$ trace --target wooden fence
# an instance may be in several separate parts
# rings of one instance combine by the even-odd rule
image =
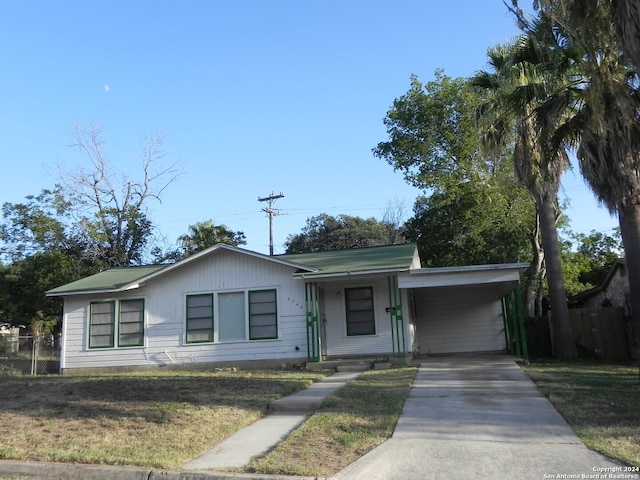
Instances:
[[[593,358],[612,361],[627,360],[631,358],[630,352],[631,338],[629,325],[622,307],[606,307],[602,308],[587,308],[573,309],[569,310],[572,333],[578,347],[578,353],[581,358]]]

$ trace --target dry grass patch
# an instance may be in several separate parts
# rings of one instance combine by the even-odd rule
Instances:
[[[244,471],[251,473],[264,473],[278,475],[329,476],[337,472],[391,437],[417,370],[416,366],[385,370],[373,370],[364,373],[328,398],[321,409],[298,429],[286,440],[264,457],[250,464]]]
[[[270,401],[299,390],[327,375],[317,371],[259,371],[160,371],[115,375],[84,376],[3,377],[0,392],[0,459],[12,459],[118,465],[132,465],[155,468],[174,468],[199,455],[229,435],[264,415]]]
[[[638,408],[640,396],[640,385],[638,381],[638,367],[628,364],[617,364],[607,363],[546,361],[531,364],[524,369],[588,447],[609,457],[633,466],[640,466],[640,409]]]

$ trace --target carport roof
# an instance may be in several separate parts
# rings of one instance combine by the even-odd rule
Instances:
[[[406,273],[398,276],[398,284],[399,288],[417,288],[449,286],[483,284],[496,283],[513,282],[519,280],[520,276],[530,265],[526,263],[515,263],[511,264],[498,264],[451,267],[425,268],[413,269]]]

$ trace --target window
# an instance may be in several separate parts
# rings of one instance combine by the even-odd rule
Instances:
[[[213,294],[205,294],[203,295],[188,295],[186,298],[186,307],[187,311],[186,320],[187,325],[186,338],[187,343],[209,342],[213,341]]]
[[[116,335],[118,340],[117,347],[125,347],[140,346],[144,345],[144,300],[139,299],[97,302],[90,303],[89,336],[89,348],[114,348]]]
[[[246,339],[245,324],[246,320],[245,311],[245,292],[233,292],[231,293],[218,293],[218,341],[222,342],[227,341],[243,341]]]
[[[109,301],[107,302],[95,302],[90,304],[90,321],[89,348],[106,348],[114,346],[115,322],[115,301]]]
[[[362,287],[360,288],[353,288],[345,289],[346,318],[347,324],[347,336],[364,335],[370,335],[375,334],[374,303],[373,302],[373,287]]]
[[[118,331],[119,335],[118,346],[140,346],[144,345],[144,300],[140,299],[134,300],[123,300],[119,302],[119,322]]]
[[[277,338],[277,313],[276,290],[249,291],[249,331],[251,340],[260,339],[272,339]]]
[[[227,292],[187,295],[186,300],[187,307],[186,326],[186,343],[221,342],[234,342],[250,340],[278,339],[277,322],[277,289],[264,290]]]

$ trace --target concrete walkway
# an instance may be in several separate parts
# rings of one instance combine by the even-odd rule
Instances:
[[[392,480],[470,478],[490,479],[601,478],[581,476],[598,474],[597,468],[616,468],[620,465],[586,448],[548,400],[510,357],[496,356],[483,358],[465,357],[433,359],[421,365],[392,438],[331,478],[335,480],[379,479]]]
[[[183,467],[189,470],[198,470],[221,469],[231,467],[238,468],[247,465],[254,457],[262,455],[272,449],[281,442],[295,429],[305,421],[308,415],[319,409],[325,399],[347,383],[361,374],[362,370],[336,373],[312,385],[306,389],[276,400],[270,404],[270,414],[257,421],[226,439],[201,456],[187,463]]]

